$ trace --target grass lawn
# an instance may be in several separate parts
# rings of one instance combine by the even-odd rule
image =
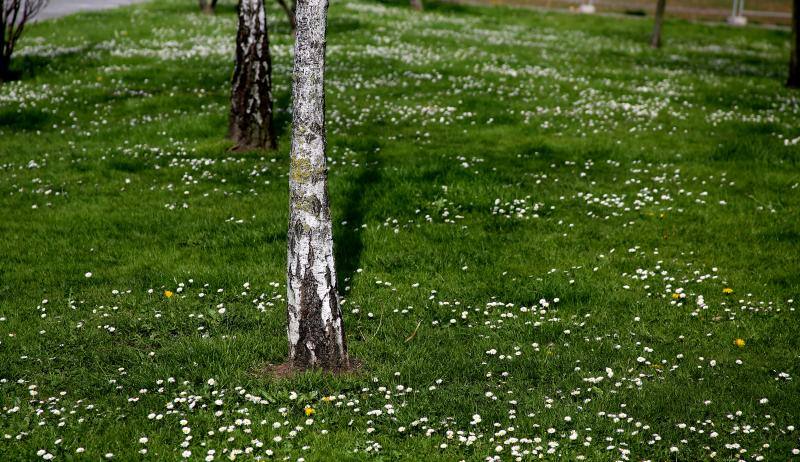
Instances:
[[[313,373],[275,381],[260,371],[287,358],[285,299],[291,39],[283,13],[269,1],[280,140],[278,152],[231,153],[225,136],[235,34],[234,6],[225,2],[216,17],[203,16],[192,1],[165,0],[106,12],[82,14],[30,26],[16,59],[23,80],[0,86],[0,460],[251,460],[531,460],[789,460],[800,457],[800,317],[800,188],[800,94],[783,89],[789,52],[787,31],[667,22],[663,51],[647,48],[650,20],[430,4],[422,15],[397,6],[357,0],[334,1],[330,9],[327,82],[330,183],[337,260],[350,353],[365,363],[360,374],[336,377]]]

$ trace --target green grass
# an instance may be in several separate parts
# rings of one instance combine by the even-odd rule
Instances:
[[[422,15],[401,6],[347,0],[331,4],[327,81],[331,203],[335,220],[336,253],[350,352],[365,363],[362,373],[335,378],[313,372],[277,382],[257,373],[264,364],[285,361],[285,280],[291,43],[284,15],[270,3],[280,147],[277,152],[231,153],[225,137],[235,21],[230,3],[212,18],[199,14],[193,2],[166,1],[38,23],[30,27],[14,64],[24,78],[0,89],[0,460],[37,460],[40,449],[60,460],[96,460],[111,452],[116,460],[181,460],[186,449],[194,459],[226,460],[234,450],[245,460],[271,455],[277,460],[438,460],[529,459],[645,460],[791,460],[800,444],[798,301],[800,293],[800,147],[800,95],[784,89],[789,32],[667,22],[663,51],[647,48],[650,21],[430,4]],[[306,424],[305,405],[316,409]]]

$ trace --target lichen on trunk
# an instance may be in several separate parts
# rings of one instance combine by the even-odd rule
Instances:
[[[293,119],[290,173],[290,211],[288,241],[287,289],[288,301],[287,313],[290,363],[296,369],[320,368],[327,370],[346,370],[350,367],[337,288],[333,249],[333,241],[327,181],[324,82],[327,0],[299,0],[297,4],[296,16],[297,22],[293,87]]]
[[[235,143],[235,150],[251,149],[256,148],[273,149],[277,146],[273,120],[272,69],[266,17],[262,0],[242,0],[239,5],[237,42],[236,47],[236,62],[233,77],[231,95],[231,108],[229,120],[229,136]]]

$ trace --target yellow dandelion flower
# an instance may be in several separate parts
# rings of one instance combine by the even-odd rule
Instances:
[[[741,348],[745,346],[746,344],[745,340],[740,338],[738,338],[734,340],[734,344],[738,347]]]
[[[315,410],[311,407],[310,406],[306,406],[304,410],[306,416],[310,416],[314,414],[315,412]]]
[[[168,290],[165,290],[164,292],[164,296],[168,298],[171,298],[173,296],[173,292]]]
[[[733,289],[728,287],[724,288],[723,289],[723,293],[726,294],[731,294],[733,293]]]
[[[680,298],[680,294],[676,293],[673,293],[672,296],[673,299],[678,299]]]

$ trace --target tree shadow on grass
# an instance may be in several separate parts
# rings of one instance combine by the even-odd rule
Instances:
[[[473,6],[447,2],[426,0],[428,1],[423,1],[423,7],[425,12],[449,13],[466,14],[476,15],[476,9],[479,15],[479,11],[477,6]],[[411,9],[410,2],[407,0],[379,0],[380,4],[398,6]]]
[[[370,160],[365,162],[364,167],[342,197],[346,198],[341,221],[335,224],[335,256],[339,277],[339,286],[343,288],[345,279],[351,277],[360,265],[364,247],[364,241],[362,224],[370,208],[372,202],[370,193],[381,181],[381,170],[382,162],[378,156]],[[343,226],[341,222],[347,222]]]
[[[31,108],[27,109],[11,110],[12,109],[0,110],[0,128],[6,127],[16,131],[31,131],[43,128],[47,125],[50,120],[50,116],[39,109]]]
[[[191,2],[145,2],[145,4],[136,8],[144,8],[157,13],[166,15],[195,14],[211,18],[222,15],[236,15],[238,10],[238,2],[230,1],[221,1],[217,3],[214,13],[210,14],[203,13],[199,6],[197,1]],[[95,14],[129,14],[130,10],[123,7],[101,12]]]
[[[37,54],[25,55],[15,54],[12,59],[11,64],[11,68],[6,76],[4,76],[4,81],[9,82],[34,79],[37,75],[63,70],[63,68],[77,63],[85,54],[87,47],[82,47],[54,52],[50,55],[35,55]]]
[[[233,15],[238,15],[238,2],[232,3],[217,3],[215,14],[220,15],[226,15],[224,14]]]
[[[351,18],[345,18],[337,16],[333,16],[328,19],[327,32],[332,35],[343,33],[350,33],[362,27],[361,21]]]

